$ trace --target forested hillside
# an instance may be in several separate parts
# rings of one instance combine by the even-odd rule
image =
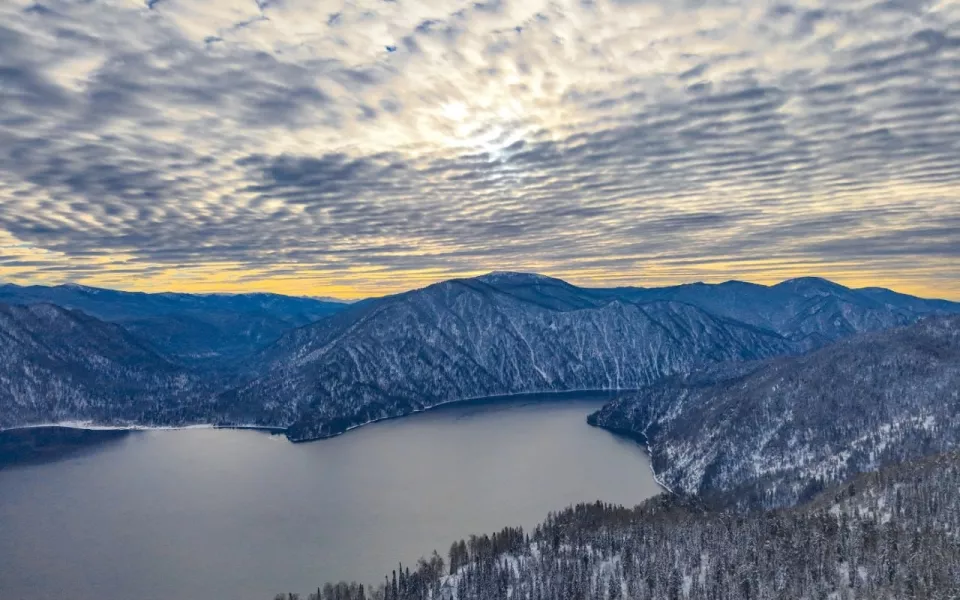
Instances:
[[[49,301],[70,311],[83,310],[89,328],[123,327],[123,337],[137,352],[148,352],[189,379],[189,384],[164,383],[159,387],[177,392],[151,395],[152,409],[130,410],[128,394],[121,403],[105,400],[121,388],[144,390],[141,374],[122,382],[123,368],[113,369],[110,383],[89,396],[82,384],[67,393],[59,371],[40,368],[12,376],[6,392],[13,407],[0,426],[13,427],[51,418],[60,421],[89,420],[102,424],[121,422],[147,426],[191,423],[260,425],[287,429],[289,438],[299,441],[328,437],[374,420],[404,415],[446,402],[495,395],[582,390],[627,390],[646,387],[670,378],[708,383],[754,368],[756,361],[800,353],[858,333],[914,322],[922,316],[960,311],[960,304],[912,297],[881,289],[854,290],[823,280],[809,277],[767,286],[735,282],[655,288],[587,289],[541,275],[501,272],[474,278],[451,280],[401,294],[347,305],[267,294],[211,295],[131,293],[79,286],[0,286],[0,299],[28,306]],[[53,344],[82,345],[82,328]],[[54,339],[60,332],[54,327],[34,333]],[[12,354],[20,351],[13,345],[0,350]],[[621,404],[623,415],[636,411]]]
[[[829,599],[898,600],[910,598],[951,599],[960,592],[960,455],[950,452],[860,476],[822,493],[805,505],[793,509],[746,513],[707,511],[696,499],[666,495],[632,509],[596,504],[580,505],[551,515],[531,533],[510,529],[453,543],[444,561],[439,555],[390,574],[375,590],[352,584],[328,585],[309,599],[336,600],[378,599],[387,600],[690,600]]]
[[[211,392],[206,382],[160,355],[118,325],[105,323],[76,310],[68,310],[48,304],[17,306],[0,304],[0,428],[32,424],[71,421],[87,421],[102,424],[181,424],[202,418]]]
[[[206,368],[230,366],[239,359],[274,342],[287,331],[319,320],[344,308],[346,304],[303,297],[295,297],[263,293],[233,294],[204,294],[128,292],[77,285],[41,286],[23,286],[0,284],[0,302],[19,305],[52,304],[69,309],[76,309],[101,320],[121,325],[156,351],[186,365]]]
[[[770,361],[746,375],[735,374],[720,382],[669,381],[610,403],[590,419],[593,424],[642,436],[648,445],[658,477],[669,488],[682,493],[707,495],[735,491],[738,503],[771,507],[791,505],[806,499],[827,485],[878,467],[960,447],[960,316],[930,317],[912,326],[850,338],[810,354]]]
[[[262,377],[223,396],[224,410],[235,410],[233,420],[290,424],[289,437],[298,440],[325,437],[373,420],[402,415],[445,402],[476,397],[535,392],[639,388],[670,374],[685,374],[714,363],[765,358],[795,351],[795,346],[778,334],[712,315],[692,305],[667,301],[637,304],[617,299],[599,299],[562,281],[520,274],[498,274],[474,279],[445,282],[414,292],[369,302],[311,326],[295,330],[260,356],[267,367]]]

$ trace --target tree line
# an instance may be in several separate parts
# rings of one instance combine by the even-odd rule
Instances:
[[[791,598],[812,600],[949,599],[960,597],[960,457],[953,452],[865,474],[823,492],[806,504],[795,508],[741,512],[708,508],[696,497],[664,495],[631,509],[602,503],[582,504],[551,514],[529,534],[518,528],[506,528],[492,535],[475,536],[452,543],[445,560],[435,552],[411,569],[400,566],[372,589],[356,584],[330,584],[307,596],[308,600],[711,600],[729,599],[760,600]]]

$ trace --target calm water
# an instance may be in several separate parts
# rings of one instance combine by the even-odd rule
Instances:
[[[585,416],[602,401],[569,399],[510,401],[455,406],[368,426],[331,440],[295,445],[280,437],[252,431],[204,430],[142,432],[57,461],[0,470],[0,597],[4,600],[66,598],[73,600],[197,600],[202,599],[267,600],[280,591],[308,592],[330,578],[375,583],[400,560],[410,564],[436,548],[444,557],[451,541],[475,533],[488,533],[507,525],[532,527],[549,512],[577,502],[597,500],[632,505],[659,492],[640,446],[585,424]]]

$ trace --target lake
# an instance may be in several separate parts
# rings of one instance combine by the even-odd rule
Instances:
[[[578,502],[598,500],[631,506],[660,492],[643,449],[634,442],[587,425],[584,418],[604,402],[599,396],[532,397],[457,404],[403,418],[369,425],[333,439],[294,445],[283,437],[255,431],[198,429],[136,432],[41,463],[22,464],[0,470],[0,597],[4,600],[66,598],[73,600],[195,600],[202,598],[271,600],[276,592],[307,592],[329,580],[345,579],[377,584],[400,560],[412,567],[417,559],[435,549],[445,558],[451,542],[474,533],[490,533],[508,525],[535,526],[550,512]]]

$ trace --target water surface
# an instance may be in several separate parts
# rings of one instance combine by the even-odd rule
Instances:
[[[198,430],[139,432],[55,461],[0,469],[0,597],[4,600],[66,598],[73,600],[197,600],[201,598],[268,600],[281,591],[307,592],[331,578],[375,583],[400,560],[410,564],[436,548],[444,557],[451,541],[476,533],[489,533],[508,525],[534,526],[549,512],[577,502],[598,500],[631,506],[659,492],[641,446],[585,424],[585,416],[600,406],[602,400],[569,398],[501,401],[457,405],[364,427],[334,439],[294,445],[282,437],[254,431]]]

